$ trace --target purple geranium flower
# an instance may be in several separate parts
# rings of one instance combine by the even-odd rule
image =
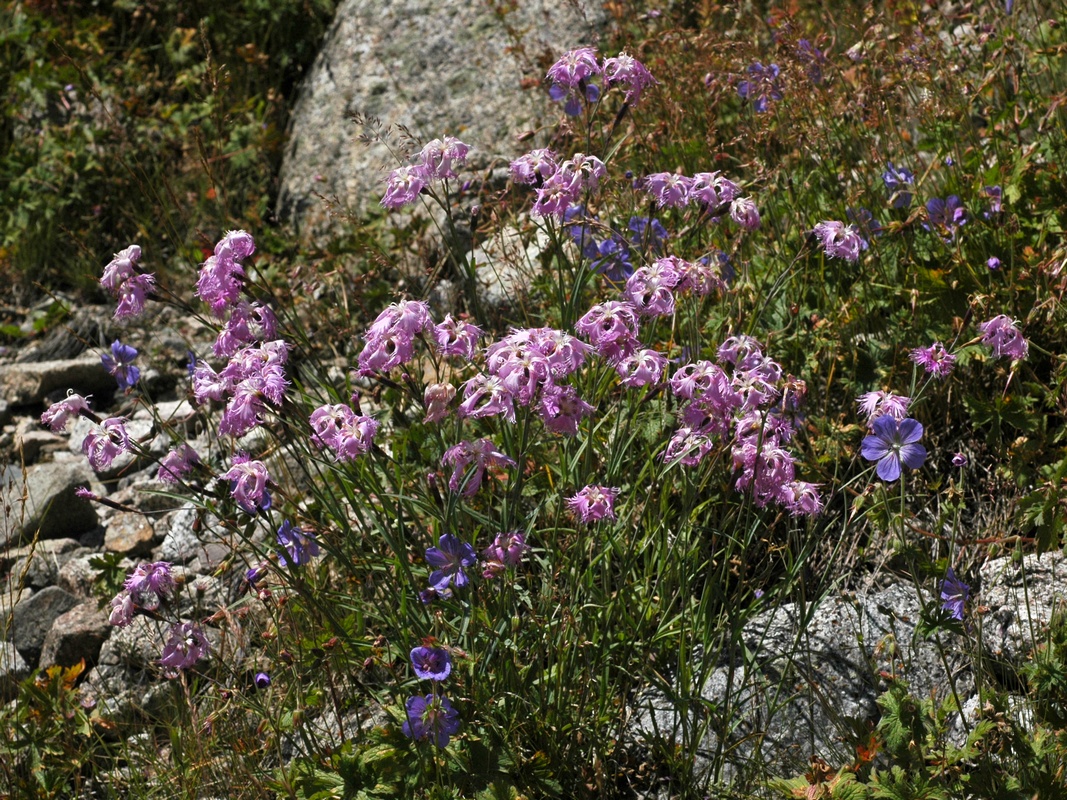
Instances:
[[[289,520],[285,520],[277,531],[277,541],[282,549],[279,555],[279,563],[283,566],[291,565],[297,566],[309,563],[312,558],[320,555],[320,550],[313,534],[305,533],[300,528],[295,528]]]
[[[941,587],[942,608],[951,614],[952,618],[963,621],[965,605],[969,596],[970,587],[958,579],[950,566]]]
[[[882,176],[883,182],[891,194],[891,204],[893,208],[905,208],[911,204],[912,194],[905,188],[914,184],[914,174],[908,169],[904,167],[895,167],[892,161],[888,161],[886,170]]]
[[[416,741],[430,740],[439,748],[446,747],[451,737],[458,732],[460,725],[459,714],[446,697],[436,697],[431,694],[424,697],[414,696],[408,699],[405,705],[407,718],[402,727],[403,734]]]
[[[477,560],[474,548],[451,534],[445,534],[440,537],[438,547],[431,547],[426,550],[425,559],[434,569],[430,576],[430,585],[440,591],[448,586],[453,581],[458,588],[468,584],[468,578],[464,570],[474,565]]]
[[[861,447],[861,456],[870,461],[877,461],[876,472],[881,479],[887,482],[895,481],[901,476],[902,466],[912,469],[918,469],[925,461],[927,453],[925,447],[918,443],[923,433],[923,426],[916,420],[909,418],[898,421],[891,416],[886,415],[876,418],[872,424],[873,434],[864,438]]]
[[[782,99],[782,94],[777,82],[780,70],[777,64],[771,64],[766,67],[759,62],[755,62],[747,68],[749,79],[738,84],[737,92],[740,96],[754,102],[754,109],[758,114],[767,111],[769,101],[777,101]]]
[[[945,199],[933,198],[927,202],[926,206],[928,219],[928,223],[923,224],[928,229],[933,226],[944,232],[946,238],[950,240],[954,238],[959,227],[965,225],[968,220],[967,213],[958,196],[952,195]]]
[[[131,346],[123,344],[120,340],[115,340],[111,346],[111,355],[105,354],[101,356],[101,361],[106,370],[115,378],[120,389],[125,390],[133,387],[140,378],[140,370],[132,364],[138,354],[137,350]]]
[[[410,653],[410,659],[416,675],[419,679],[425,680],[444,681],[451,672],[452,666],[450,655],[445,649],[421,646],[413,649]]]

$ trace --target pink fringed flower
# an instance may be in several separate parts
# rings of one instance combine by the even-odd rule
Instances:
[[[190,472],[194,464],[199,463],[199,457],[195,450],[187,444],[183,443],[171,451],[161,459],[159,468],[157,472],[157,480],[167,483],[178,483],[184,475]]]
[[[442,459],[442,466],[450,465],[454,468],[449,481],[449,489],[454,492],[462,490],[463,496],[472,496],[479,490],[487,468],[496,467],[516,467],[516,462],[505,454],[496,449],[492,441],[486,438],[473,441],[462,441],[446,451]]]
[[[121,418],[110,418],[103,421],[101,427],[90,431],[83,441],[82,448],[94,470],[101,471],[110,467],[116,457],[130,450],[130,439],[125,427],[125,420]]]
[[[929,374],[937,378],[945,378],[953,371],[956,359],[955,355],[949,353],[941,342],[936,342],[928,348],[916,348],[911,351],[910,358],[914,363],[922,367]]]
[[[40,419],[41,423],[48,426],[52,431],[57,432],[64,430],[67,422],[72,418],[90,411],[87,398],[72,392],[64,399],[51,405],[42,415]]]
[[[636,103],[645,89],[657,83],[655,79],[647,68],[640,62],[624,52],[615,57],[606,59],[603,65],[603,71],[607,85],[621,85],[625,91],[625,103]]]
[[[999,315],[979,325],[982,336],[982,343],[992,349],[995,356],[1011,358],[1014,362],[1028,357],[1028,344],[1012,319],[1004,315]]]
[[[575,495],[567,500],[567,506],[577,515],[581,522],[585,523],[596,522],[604,519],[617,520],[613,505],[620,490],[616,488],[605,487],[600,485],[587,485]]]
[[[240,454],[234,457],[232,467],[220,477],[231,482],[231,495],[246,513],[254,514],[258,509],[267,510],[271,505],[271,499],[266,485],[271,481],[266,467],[261,461],[251,459],[246,455]]]

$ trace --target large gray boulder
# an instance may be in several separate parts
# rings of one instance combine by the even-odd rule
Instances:
[[[37,665],[44,642],[56,619],[78,605],[78,599],[56,586],[50,586],[19,602],[13,610],[11,632],[13,644],[29,665]]]
[[[18,469],[8,469],[0,478],[0,497],[6,510],[0,514],[0,546],[15,547],[37,534],[43,539],[66,537],[75,538],[97,526],[96,510],[89,501],[76,495],[77,488],[89,488],[92,475],[88,465],[80,461],[70,462],[51,462],[30,468],[23,477]]]
[[[366,132],[352,121],[355,116],[378,119],[384,128],[403,126],[422,142],[450,134],[472,146],[468,166],[481,171],[498,158],[511,158],[529,149],[533,142],[519,143],[515,135],[559,118],[561,112],[551,104],[541,82],[547,68],[565,50],[593,42],[606,21],[600,3],[583,0],[525,0],[500,13],[494,7],[508,5],[462,0],[347,0],[341,4],[322,49],[305,82],[293,114],[289,143],[280,173],[279,214],[308,238],[331,229],[330,207],[322,198],[338,199],[342,210],[363,216],[380,202],[385,175],[399,165],[393,152],[401,140],[357,142],[357,137]]]

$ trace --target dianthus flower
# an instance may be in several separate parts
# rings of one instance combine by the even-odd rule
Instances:
[[[66,398],[51,405],[40,417],[41,424],[46,425],[54,432],[62,431],[65,427],[67,422],[73,417],[80,416],[83,412],[90,413],[88,398],[71,392]]]
[[[989,200],[989,207],[982,215],[988,219],[992,216],[1001,213],[1002,209],[1002,188],[998,185],[984,186],[982,190],[981,194]]]
[[[391,305],[379,314],[364,336],[365,346],[358,359],[361,375],[387,371],[406,362],[413,356],[414,339],[419,333],[433,330],[433,323],[427,303],[419,301],[403,301]]]
[[[341,426],[348,422],[356,416],[354,411],[348,406],[341,404],[328,404],[319,407],[312,412],[309,418],[309,423],[313,431],[312,442],[321,449],[328,447],[337,449]]]
[[[857,403],[868,424],[872,425],[875,420],[882,416],[888,416],[898,421],[905,418],[912,399],[906,396],[900,396],[878,390],[867,393],[858,398]]]
[[[772,499],[781,499],[782,486],[792,483],[795,479],[795,464],[792,455],[782,448],[774,436],[766,434],[761,443],[757,436],[737,441],[732,449],[734,469],[741,468],[741,473],[734,486],[739,492],[751,488],[754,502],[759,507],[763,507]]]
[[[122,284],[127,280],[137,274],[134,265],[140,260],[142,251],[138,245],[132,245],[115,254],[112,260],[105,267],[100,282],[101,286],[112,295],[117,295]]]
[[[420,646],[411,650],[410,659],[414,672],[419,679],[426,680],[443,681],[448,677],[452,669],[451,658],[447,650],[443,648]]]
[[[199,463],[199,457],[195,450],[187,444],[182,443],[167,454],[161,459],[156,478],[161,482],[174,484],[179,482],[183,476],[192,470],[193,464]]]
[[[676,266],[681,278],[675,289],[679,292],[687,292],[699,296],[706,296],[714,292],[726,291],[727,286],[722,277],[722,271],[718,264],[712,264],[710,257],[694,262],[677,259]]]
[[[795,516],[816,516],[822,511],[823,503],[818,491],[818,485],[801,481],[793,481],[782,486],[777,499]]]
[[[453,471],[449,480],[449,490],[459,492],[462,486],[464,496],[473,496],[480,487],[487,468],[494,467],[516,467],[516,462],[505,454],[497,450],[492,441],[486,438],[473,441],[462,441],[446,451],[442,459],[442,465],[452,465]],[[468,474],[467,468],[473,465]]]
[[[621,359],[615,363],[615,369],[621,379],[619,383],[630,388],[638,388],[658,383],[661,379],[667,364],[667,358],[657,351],[650,349],[641,349]]]
[[[401,725],[404,735],[416,741],[430,741],[437,747],[442,749],[448,745],[450,738],[458,732],[460,727],[459,714],[446,697],[429,694],[424,697],[414,696],[407,700],[405,706],[407,720]]]
[[[596,52],[592,47],[580,47],[567,52],[548,70],[547,77],[553,83],[548,92],[553,101],[564,102],[564,112],[570,116],[577,116],[581,111],[583,99],[593,104],[601,97],[598,86],[589,82],[590,79],[601,74],[601,68],[597,61]]]
[[[678,258],[671,256],[658,259],[649,266],[636,270],[627,281],[625,291],[626,297],[634,306],[639,314],[647,316],[669,316],[674,313],[675,302],[672,290],[682,279]]]
[[[753,101],[755,112],[762,113],[767,110],[770,101],[777,101],[782,99],[782,94],[777,82],[780,71],[778,65],[773,63],[765,67],[758,61],[747,67],[748,79],[739,83],[737,90],[740,97]]]
[[[423,421],[427,423],[440,421],[448,415],[449,406],[456,394],[455,386],[445,383],[429,384],[425,389],[423,402],[427,413]]]
[[[937,342],[926,348],[914,348],[910,353],[910,359],[916,364],[922,367],[929,374],[937,378],[946,378],[953,370],[956,359],[955,355],[949,353],[941,342]]]
[[[477,374],[464,384],[464,399],[457,411],[458,417],[485,418],[502,415],[508,422],[515,422],[514,395],[501,376],[493,375]],[[547,377],[547,371],[543,374]]]
[[[213,350],[216,358],[229,358],[239,351],[242,347],[263,341],[275,339],[277,334],[277,319],[271,309],[256,302],[238,300],[231,309],[228,319],[217,337]]]
[[[661,457],[665,463],[670,464],[677,461],[684,466],[696,466],[713,447],[713,441],[705,434],[688,426],[682,426],[675,431]]]
[[[688,177],[670,172],[662,172],[649,175],[644,179],[644,187],[648,194],[652,196],[659,207],[684,207],[689,201],[689,196],[693,181]]]
[[[692,177],[689,193],[690,200],[700,203],[707,207],[709,212],[714,212],[733,201],[740,196],[740,189],[736,184],[715,171],[710,173],[704,172],[697,173]]]
[[[339,461],[351,461],[369,452],[380,425],[378,421],[368,416],[354,415],[339,426],[335,450]]]
[[[82,448],[94,470],[101,471],[110,467],[115,458],[130,450],[130,441],[123,418],[110,418],[103,421],[100,428],[91,430],[86,436],[82,444]]]
[[[859,259],[860,253],[868,248],[868,244],[859,234],[853,225],[846,225],[839,221],[823,221],[814,226],[813,233],[823,247],[827,257],[839,257],[854,263]]]
[[[900,476],[903,468],[918,469],[925,461],[927,453],[925,447],[919,443],[923,433],[923,426],[916,420],[909,418],[899,421],[888,415],[883,415],[874,420],[872,425],[873,433],[864,438],[861,447],[861,454],[867,461],[877,461],[876,473],[885,482],[895,482]]]
[[[283,566],[299,566],[309,563],[312,558],[321,554],[317,541],[312,533],[306,533],[300,529],[293,526],[290,520],[284,520],[276,534],[276,540],[281,549],[279,553],[279,563]]]
[[[905,167],[895,167],[892,161],[888,161],[886,170],[882,176],[883,181],[891,196],[891,204],[893,208],[906,208],[911,204],[912,193],[906,189],[914,184],[914,174]]]
[[[538,190],[537,198],[532,209],[535,214],[542,217],[553,216],[562,222],[569,208],[580,200],[583,187],[582,181],[578,175],[557,171],[544,181]]]
[[[647,68],[640,62],[624,52],[616,56],[605,60],[603,66],[603,72],[607,85],[621,85],[625,91],[625,103],[636,103],[645,89],[657,82]]]
[[[396,209],[415,202],[420,193],[428,184],[431,178],[425,166],[418,163],[399,167],[393,170],[389,175],[386,182],[386,190],[380,204],[389,209]]]
[[[193,623],[186,622],[173,625],[159,661],[160,665],[166,668],[170,671],[192,667],[200,659],[208,655],[210,646],[205,634]]]
[[[131,346],[125,345],[119,340],[115,340],[111,346],[111,355],[105,354],[101,355],[101,361],[104,367],[116,380],[120,389],[125,390],[133,387],[140,378],[140,370],[132,364],[139,352]]]
[[[575,330],[586,337],[597,353],[611,362],[630,355],[636,349],[639,343],[637,337],[639,330],[636,307],[630,302],[609,301],[592,306],[575,324]]]
[[[742,228],[749,231],[755,230],[760,227],[760,216],[754,201],[750,198],[746,197],[738,197],[730,203],[730,216],[733,221]]]
[[[577,515],[581,522],[585,523],[596,522],[604,519],[617,520],[614,508],[614,504],[620,490],[616,488],[607,487],[599,485],[587,485],[576,494],[567,500],[567,506]]]
[[[147,295],[155,288],[155,277],[150,274],[138,274],[129,278],[120,286],[118,294],[118,302],[114,315],[114,319],[126,319],[139,316],[143,311]]]
[[[109,624],[116,627],[125,627],[132,623],[136,608],[132,598],[128,592],[123,590],[114,597],[111,602],[111,609],[109,615]]]
[[[425,145],[418,156],[418,161],[425,169],[427,176],[431,179],[453,179],[458,177],[454,168],[461,165],[465,162],[469,149],[468,145],[451,136],[446,136],[441,139],[435,139]]]
[[[138,607],[153,611],[157,609],[162,601],[169,598],[176,585],[169,562],[142,563],[128,576],[124,583],[124,590],[128,592],[134,604]]]
[[[498,533],[490,546],[483,551],[484,565],[483,577],[490,579],[494,578],[501,574],[506,568],[518,566],[521,562],[524,554],[529,548],[526,542],[524,533],[520,531],[512,531],[507,533]]]
[[[991,348],[996,357],[1008,357],[1015,361],[1025,359],[1028,355],[1028,344],[1012,319],[1004,315],[999,315],[979,325],[982,336],[982,343]]]
[[[443,321],[434,327],[434,337],[438,351],[441,355],[461,357],[469,362],[473,359],[478,347],[478,342],[484,332],[477,326],[464,320],[455,320],[451,314],[447,314]]]
[[[720,346],[717,351],[717,358],[721,361],[732,365],[736,365],[752,356],[762,356],[762,346],[759,341],[750,336],[742,334],[729,337]]]
[[[572,436],[577,435],[579,420],[592,414],[596,409],[580,398],[573,386],[560,387],[552,385],[544,388],[536,409],[547,429],[555,433]]]
[[[255,244],[253,236],[244,230],[233,230],[226,232],[220,241],[216,244],[213,252],[216,257],[225,261],[242,261],[252,255],[255,251]]]
[[[467,586],[468,580],[465,569],[472,567],[477,561],[476,553],[471,545],[460,540],[452,534],[444,534],[439,539],[438,547],[429,547],[425,553],[426,562],[434,569],[429,578],[430,585],[439,591],[453,584],[458,587]]]
[[[248,234],[244,234],[248,239],[234,237],[228,240],[224,238],[215,248],[215,254],[209,256],[201,266],[198,277],[196,295],[210,306],[214,314],[221,318],[229,308],[239,300],[246,274],[243,267],[239,262],[244,258],[241,254],[253,251],[255,245],[248,242],[251,238]]]
[[[240,454],[234,457],[232,467],[220,477],[231,482],[231,494],[241,508],[252,515],[259,509],[266,510],[271,507],[271,497],[266,487],[270,479],[265,465],[260,461],[251,459],[246,455]]]
[[[551,177],[558,169],[558,162],[556,154],[551,149],[536,149],[510,162],[510,172],[513,180],[517,183],[530,185],[539,184]]]

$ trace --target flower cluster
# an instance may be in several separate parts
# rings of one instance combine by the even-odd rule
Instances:
[[[564,53],[549,69],[546,77],[550,82],[549,95],[554,101],[563,103],[565,113],[570,116],[580,115],[584,103],[595,104],[601,97],[601,88],[592,82],[596,78],[602,78],[607,86],[617,85],[624,90],[624,102],[631,104],[638,102],[643,91],[657,82],[643,64],[624,52],[615,57],[605,59],[602,64],[598,62],[596,50],[591,47],[580,47]]]
[[[824,221],[815,225],[812,232],[823,248],[826,255],[831,258],[838,257],[854,263],[859,259],[860,253],[868,248],[868,244],[853,225],[847,225],[839,221]]]
[[[206,362],[200,361],[193,370],[193,393],[197,404],[203,404],[209,400],[226,401],[226,406],[220,420],[219,434],[240,437],[264,422],[262,416],[268,404],[277,407],[281,405],[289,383],[286,378],[285,365],[288,359],[288,346],[283,340],[274,340],[254,346],[244,347],[233,355],[223,369],[217,372]]]
[[[485,372],[475,376],[464,383],[463,400],[459,407],[459,417],[479,418],[501,416],[511,423],[515,420],[515,405],[532,406],[550,431],[574,436],[580,419],[592,413],[593,407],[581,400],[573,387],[561,384],[582,366],[591,348],[583,342],[564,332],[548,328],[518,329],[487,348]]]
[[[316,409],[310,416],[309,421],[313,432],[312,442],[321,449],[330,448],[337,456],[339,461],[351,461],[369,451],[380,424],[371,417],[356,414],[349,406],[341,404],[327,404]]]
[[[141,256],[141,248],[137,245],[131,245],[115,255],[111,262],[106,265],[100,283],[102,287],[119,300],[113,317],[118,320],[135,317],[143,313],[146,297],[155,288],[155,278],[151,273],[138,273],[135,267]]]
[[[410,697],[405,704],[406,719],[402,727],[403,734],[416,741],[432,741],[437,748],[445,748],[451,737],[457,733],[460,726],[459,715],[448,699],[438,693],[438,682],[446,680],[452,670],[451,656],[443,647],[419,646],[410,651],[410,660],[416,676],[421,680],[430,680],[434,682],[433,692],[428,695]]]
[[[670,172],[656,173],[646,176],[643,182],[644,189],[661,208],[680,208],[692,204],[700,207],[715,219],[727,212],[735,223],[747,230],[753,230],[759,227],[760,221],[759,214],[754,202],[750,198],[742,197],[739,186],[716,171],[696,173],[692,177]]]
[[[487,468],[516,467],[516,462],[505,454],[496,449],[492,441],[485,437],[474,441],[462,441],[447,450],[442,458],[442,466],[452,466],[453,470],[448,485],[451,492],[461,492],[465,497],[473,496],[480,488]]]
[[[412,163],[393,170],[386,179],[386,190],[380,204],[389,209],[396,209],[415,202],[420,193],[435,180],[446,180],[458,177],[456,169],[464,164],[470,149],[468,145],[451,136],[446,136],[440,139],[435,139],[425,145]]]
[[[427,303],[419,301],[403,301],[393,304],[380,313],[364,335],[365,345],[358,358],[359,372],[363,375],[385,372],[410,360],[414,353],[414,340],[420,333],[433,331],[434,327]]]
[[[747,68],[748,78],[738,84],[737,91],[740,96],[753,102],[754,109],[758,114],[767,111],[771,102],[781,100],[783,96],[778,81],[780,70],[777,64],[770,64],[766,67],[759,62],[755,62]]]
[[[670,379],[671,394],[684,401],[679,413],[680,426],[674,432],[662,456],[665,462],[693,466],[700,463],[720,438],[732,435],[730,445],[733,467],[741,472],[735,484],[737,491],[750,491],[756,504],[763,507],[773,500],[794,514],[814,516],[821,511],[822,503],[816,484],[796,480],[794,458],[784,447],[792,439],[793,425],[785,412],[794,408],[804,393],[795,379],[783,379],[781,367],[763,353],[761,345],[749,336],[734,336],[724,341],[718,352],[719,365],[705,360],[687,364],[678,369]],[[782,384],[792,388],[783,392]]]
[[[595,191],[606,174],[606,166],[598,157],[576,152],[571,158],[556,165],[544,179],[537,190],[537,198],[533,207],[534,213],[542,217],[554,217],[560,221],[564,221],[570,208],[579,202],[587,191]],[[548,168],[547,162],[541,167]]]
[[[483,552],[483,577],[489,579],[495,578],[509,568],[517,567],[521,562],[524,554],[529,548],[524,533],[519,531],[497,533],[491,544]]]
[[[136,610],[156,611],[161,603],[169,599],[175,587],[175,583],[169,562],[155,562],[138,565],[127,577],[123,589],[111,602],[110,624],[119,627],[125,627],[131,623]]]

